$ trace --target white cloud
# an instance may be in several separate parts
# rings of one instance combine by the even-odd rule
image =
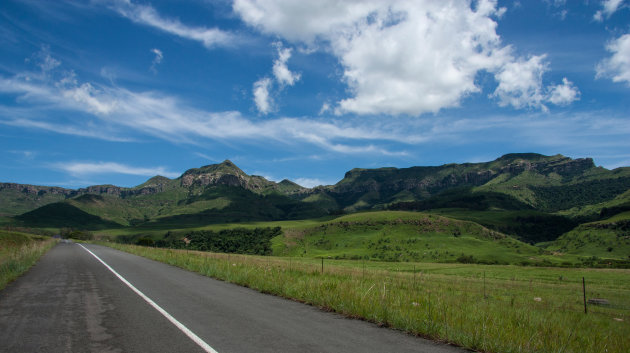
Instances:
[[[275,44],[277,48],[278,52],[278,58],[274,61],[273,68],[273,74],[278,83],[283,86],[285,85],[292,86],[301,79],[301,74],[292,72],[288,69],[287,65],[287,61],[290,59],[292,51],[290,48],[284,48],[280,42]]]
[[[84,83],[82,85],[63,90],[62,93],[64,97],[69,98],[77,103],[86,107],[88,111],[97,114],[108,114],[115,110],[117,102],[115,98],[110,96],[105,92],[94,87],[89,83]]]
[[[319,113],[319,115],[321,115],[330,111],[331,109],[331,107],[329,103],[328,102],[324,102],[321,107]]]
[[[234,0],[233,9],[247,23],[267,33],[274,34],[280,34],[285,38],[292,41],[300,41],[313,44],[318,37],[330,36],[336,28],[350,26],[354,22],[366,17],[373,11],[379,1],[348,1],[342,2],[334,0],[306,1],[297,0],[285,1],[247,0]]]
[[[273,109],[273,103],[272,99],[270,95],[270,90],[272,83],[271,78],[265,77],[254,83],[253,88],[254,101],[259,112],[263,114],[269,114]]]
[[[155,28],[167,33],[191,40],[197,41],[201,43],[207,48],[213,48],[217,46],[232,46],[239,41],[238,37],[232,33],[221,30],[217,28],[195,27],[188,26],[175,19],[170,19],[162,17],[154,8],[148,5],[143,5],[137,4],[129,0],[114,0],[109,3],[109,7],[123,16],[134,22]]]
[[[209,140],[257,146],[281,145],[289,149],[299,149],[310,154],[313,148],[340,154],[355,155],[408,156],[418,146],[435,143],[460,144],[483,141],[512,141],[515,136],[522,136],[543,146],[598,146],[602,140],[611,141],[612,147],[622,151],[627,145],[620,146],[618,136],[627,137],[630,131],[626,116],[602,119],[607,114],[599,113],[580,119],[572,116],[554,115],[542,120],[539,115],[493,117],[456,117],[441,116],[434,119],[408,119],[404,117],[347,117],[343,119],[323,117],[284,117],[269,119],[252,119],[234,111],[211,112],[192,107],[176,97],[152,91],[133,91],[115,86],[105,86],[82,81],[73,74],[71,80],[64,76],[53,81],[57,74],[39,78],[24,71],[11,78],[0,77],[0,91],[3,95],[3,101],[0,105],[0,124],[115,141],[136,140],[141,136],[149,136],[180,144],[199,144]],[[572,88],[573,84],[567,80],[545,92],[545,99],[554,99],[558,104],[571,98],[566,88]],[[9,103],[5,98],[15,99]]]
[[[308,188],[312,188],[316,186],[325,185],[330,185],[335,183],[326,182],[320,179],[314,178],[297,178],[294,182],[299,185]]]
[[[177,177],[182,173],[171,172],[162,167],[145,168],[130,166],[113,162],[72,162],[68,163],[61,163],[53,164],[51,167],[62,170],[74,176],[82,176],[96,174],[121,174],[147,176],[151,176],[160,175],[172,178]]]
[[[535,93],[546,91],[541,80],[508,84],[505,77],[512,67],[536,63],[515,57],[512,48],[501,43],[501,37],[496,33],[497,19],[505,12],[505,8],[497,8],[497,0],[480,0],[472,3],[468,0],[443,1],[439,0],[359,1],[340,1],[328,0],[306,2],[299,0],[234,0],[233,10],[248,24],[266,33],[279,36],[287,40],[326,50],[337,57],[343,68],[343,79],[349,88],[350,96],[337,102],[335,113],[410,115],[415,116],[459,105],[462,99],[481,90],[474,81],[478,73],[484,71],[505,76],[496,79],[504,85],[495,93],[502,105],[509,101],[520,107],[536,106],[545,109]],[[532,56],[534,61],[545,56]],[[547,71],[544,65],[540,72]]]
[[[287,63],[291,56],[292,48],[285,48],[281,42],[276,42],[272,44],[277,50],[278,58],[274,60],[272,72],[273,72],[273,78],[267,77],[260,79],[253,84],[253,88],[254,102],[259,112],[265,115],[275,110],[274,101],[275,91],[284,89],[287,86],[292,86],[301,79],[301,74],[292,72],[288,68]],[[278,85],[274,85],[275,81]],[[278,87],[274,90],[274,86]]]
[[[495,77],[499,83],[492,96],[498,98],[500,107],[510,105],[516,108],[533,107],[541,107],[544,97],[542,91],[542,77],[544,72],[548,70],[547,65],[544,61],[545,56],[533,56],[526,60],[518,61],[507,63]]]
[[[33,114],[38,115],[37,109],[26,111],[22,109],[11,107],[5,107],[0,105],[0,117],[12,117],[8,119],[0,119],[0,124],[31,129],[37,129],[67,135],[79,136],[99,139],[107,141],[120,142],[129,142],[134,140],[132,139],[123,137],[118,135],[119,131],[114,131],[110,128],[103,126],[96,128],[92,126],[84,126],[77,124],[49,123],[32,117]],[[23,117],[20,115],[26,115],[29,117]]]
[[[548,86],[545,90],[543,87],[543,75],[548,69],[548,65],[545,61],[545,55],[541,56],[532,56],[527,60],[523,60],[507,63],[495,77],[499,84],[491,96],[498,98],[500,106],[511,106],[518,109],[525,108],[538,108],[544,111],[548,110],[544,103],[550,103],[561,106],[569,104],[579,99],[580,93],[576,86],[565,77],[562,84]]]
[[[163,58],[163,52],[160,50],[156,48],[152,48],[154,49],[151,49],[151,52],[155,54],[155,57],[153,61],[156,64],[160,64]]]
[[[150,51],[155,55],[149,70],[153,72],[153,73],[157,73],[157,65],[158,65],[162,62],[163,58],[163,52],[156,48],[154,48]]]
[[[44,46],[41,51],[35,55],[40,59],[38,65],[41,69],[42,73],[48,73],[56,68],[61,65],[61,62],[51,56],[49,51],[49,47]]]
[[[630,85],[630,34],[625,34],[609,43],[606,47],[607,50],[612,53],[612,57],[602,60],[596,67],[596,78],[609,77],[615,82],[624,82],[628,85]]]
[[[603,21],[604,17],[608,18],[619,9],[622,4],[624,0],[603,0],[602,3],[602,9],[597,11],[594,15],[594,19],[599,22]]]
[[[366,140],[409,142],[417,141],[416,136],[404,136],[408,133],[406,124],[386,126],[379,120],[376,125],[365,124],[364,120],[338,122],[304,118],[281,118],[259,121],[247,119],[238,112],[208,112],[194,108],[182,103],[178,98],[155,92],[135,92],[121,87],[97,85],[89,82],[82,82],[73,74],[70,80],[65,76],[57,80],[46,77],[35,78],[27,73],[21,73],[11,78],[0,77],[0,92],[16,96],[21,107],[0,104],[0,124],[40,129],[59,133],[90,137],[113,141],[128,141],[128,136],[143,134],[178,143],[197,143],[205,139],[226,140],[238,139],[255,143],[278,143],[290,145],[304,143],[316,146],[325,150],[348,154],[365,154],[400,155],[405,153],[384,148],[375,143],[365,144]],[[272,107],[264,87],[270,84],[271,78],[261,80],[260,110],[269,111]]]
[[[558,85],[552,86],[550,88],[548,96],[548,101],[556,105],[567,105],[571,103],[576,100],[579,100],[580,93],[578,89],[567,78],[563,78],[563,83]]]

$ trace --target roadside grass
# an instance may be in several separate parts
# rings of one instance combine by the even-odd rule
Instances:
[[[4,289],[6,285],[14,280],[35,264],[40,257],[56,244],[56,240],[52,238],[24,233],[10,231],[0,230],[0,290]]]
[[[512,266],[421,263],[399,263],[324,259],[322,273],[322,259],[236,255],[153,248],[107,243],[108,246],[264,292],[293,299],[339,313],[436,340],[447,342],[478,351],[493,352],[629,352],[630,346],[630,270],[537,268]],[[589,305],[585,315],[582,289],[582,277],[586,278],[587,298],[605,298],[611,303],[606,306]]]

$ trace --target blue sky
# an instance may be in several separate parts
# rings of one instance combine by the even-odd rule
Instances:
[[[277,181],[287,178],[306,186],[337,183],[350,168],[402,167],[488,161],[510,152],[532,152],[594,158],[596,164],[610,169],[630,165],[630,0],[410,1],[194,0],[186,1],[86,0],[3,0],[0,11],[0,181],[75,188],[103,183],[136,186],[155,174],[176,177],[188,169],[230,159],[246,172]]]

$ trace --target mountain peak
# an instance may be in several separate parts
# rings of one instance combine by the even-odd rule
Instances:
[[[172,180],[168,178],[160,175],[157,175],[149,179],[144,183],[139,186],[143,186],[156,185],[161,185],[167,183],[171,181]]]
[[[248,175],[232,162],[229,159],[222,162],[223,163],[204,166],[200,168],[194,168],[187,171],[180,177],[182,186],[187,187],[197,186],[204,187],[211,185],[215,185],[238,186],[256,192],[264,190],[270,187],[275,183],[269,181],[262,177]]]
[[[284,179],[276,185],[277,190],[283,193],[288,194],[292,194],[296,193],[303,192],[308,189],[290,180],[286,179]]]
[[[186,171],[182,176],[183,177],[187,175],[216,174],[227,174],[247,176],[238,166],[229,160],[226,160],[221,163],[203,166],[199,168],[193,168]]]
[[[509,153],[497,158],[497,161],[511,161],[520,159],[525,160],[538,160],[548,158],[548,156],[536,153]]]

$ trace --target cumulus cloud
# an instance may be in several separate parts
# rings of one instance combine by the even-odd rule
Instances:
[[[291,58],[292,50],[289,48],[284,48],[280,42],[275,44],[277,48],[278,54],[278,58],[274,61],[273,68],[273,74],[275,78],[280,85],[284,85],[293,86],[295,82],[299,81],[301,77],[301,73],[295,73],[289,70],[287,66],[287,61]]]
[[[602,9],[597,11],[594,15],[595,20],[600,22],[604,20],[604,17],[608,18],[619,9],[622,4],[624,0],[603,0],[602,3]]]
[[[277,57],[274,61],[272,70],[273,76],[260,79],[253,84],[253,90],[254,102],[259,112],[265,115],[274,111],[274,101],[273,96],[275,96],[278,90],[282,90],[287,86],[292,86],[301,79],[301,74],[293,72],[288,68],[287,63],[292,54],[292,48],[285,48],[281,42],[276,42],[272,45],[277,48]]]
[[[109,7],[124,17],[136,23],[152,27],[167,33],[183,38],[200,42],[207,48],[213,48],[217,46],[231,46],[238,42],[238,36],[226,31],[217,28],[193,27],[184,24],[176,19],[171,19],[163,17],[152,6],[137,4],[130,0],[114,0],[108,2]]]
[[[563,78],[563,83],[558,85],[552,86],[550,88],[547,96],[547,100],[552,103],[556,105],[568,105],[574,101],[579,100],[580,93],[573,83],[566,78]]]
[[[151,49],[151,51],[154,55],[154,58],[150,67],[150,71],[154,72],[152,73],[157,73],[157,65],[158,65],[162,62],[163,58],[163,52],[156,48]]]
[[[544,98],[542,91],[542,77],[544,72],[548,70],[547,65],[544,61],[545,56],[533,56],[526,60],[516,61],[505,64],[501,70],[495,77],[499,83],[492,96],[496,97],[499,101],[499,105],[504,106],[510,105],[516,108],[531,107],[540,107]]]
[[[546,91],[537,75],[547,70],[539,55],[526,60],[515,56],[513,48],[504,45],[496,31],[497,19],[505,12],[505,8],[497,8],[497,0],[455,0],[447,2],[435,0],[365,1],[344,1],[325,0],[313,2],[297,0],[234,0],[233,9],[245,22],[263,32],[314,47],[322,47],[337,57],[343,68],[343,79],[349,88],[350,96],[336,102],[335,113],[410,115],[415,116],[428,112],[437,112],[444,108],[458,106],[464,97],[481,92],[474,80],[478,73],[484,71],[496,74],[501,87],[495,94],[501,104],[514,104],[519,107],[537,106],[543,108],[537,93]],[[524,67],[530,64],[532,78],[527,82],[507,82],[509,74],[516,66]]]
[[[254,101],[259,112],[263,114],[267,114],[271,112],[273,108],[273,103],[272,99],[270,95],[270,91],[272,83],[271,78],[265,77],[254,83],[253,88]]]
[[[630,85],[630,34],[625,34],[607,44],[606,48],[612,55],[612,56],[601,61],[596,67],[596,77],[599,78],[606,77],[610,78],[615,82],[624,82],[628,85]]]
[[[113,162],[104,162],[81,162],[59,163],[51,165],[55,168],[62,170],[74,176],[81,176],[97,174],[121,174],[145,176],[151,176],[160,175],[172,178],[177,177],[182,173],[173,172],[169,171],[162,167],[154,167],[148,168],[136,167]]]
[[[511,106],[518,109],[527,107],[532,108],[538,108],[544,111],[549,110],[544,103],[550,103],[561,106],[570,104],[574,101],[579,99],[580,93],[576,86],[565,77],[562,84],[548,86],[545,90],[543,87],[542,78],[544,73],[548,70],[548,65],[545,61],[545,55],[542,56],[533,56],[526,60],[522,60],[506,64],[495,77],[499,84],[491,96],[497,98],[499,106]]]

